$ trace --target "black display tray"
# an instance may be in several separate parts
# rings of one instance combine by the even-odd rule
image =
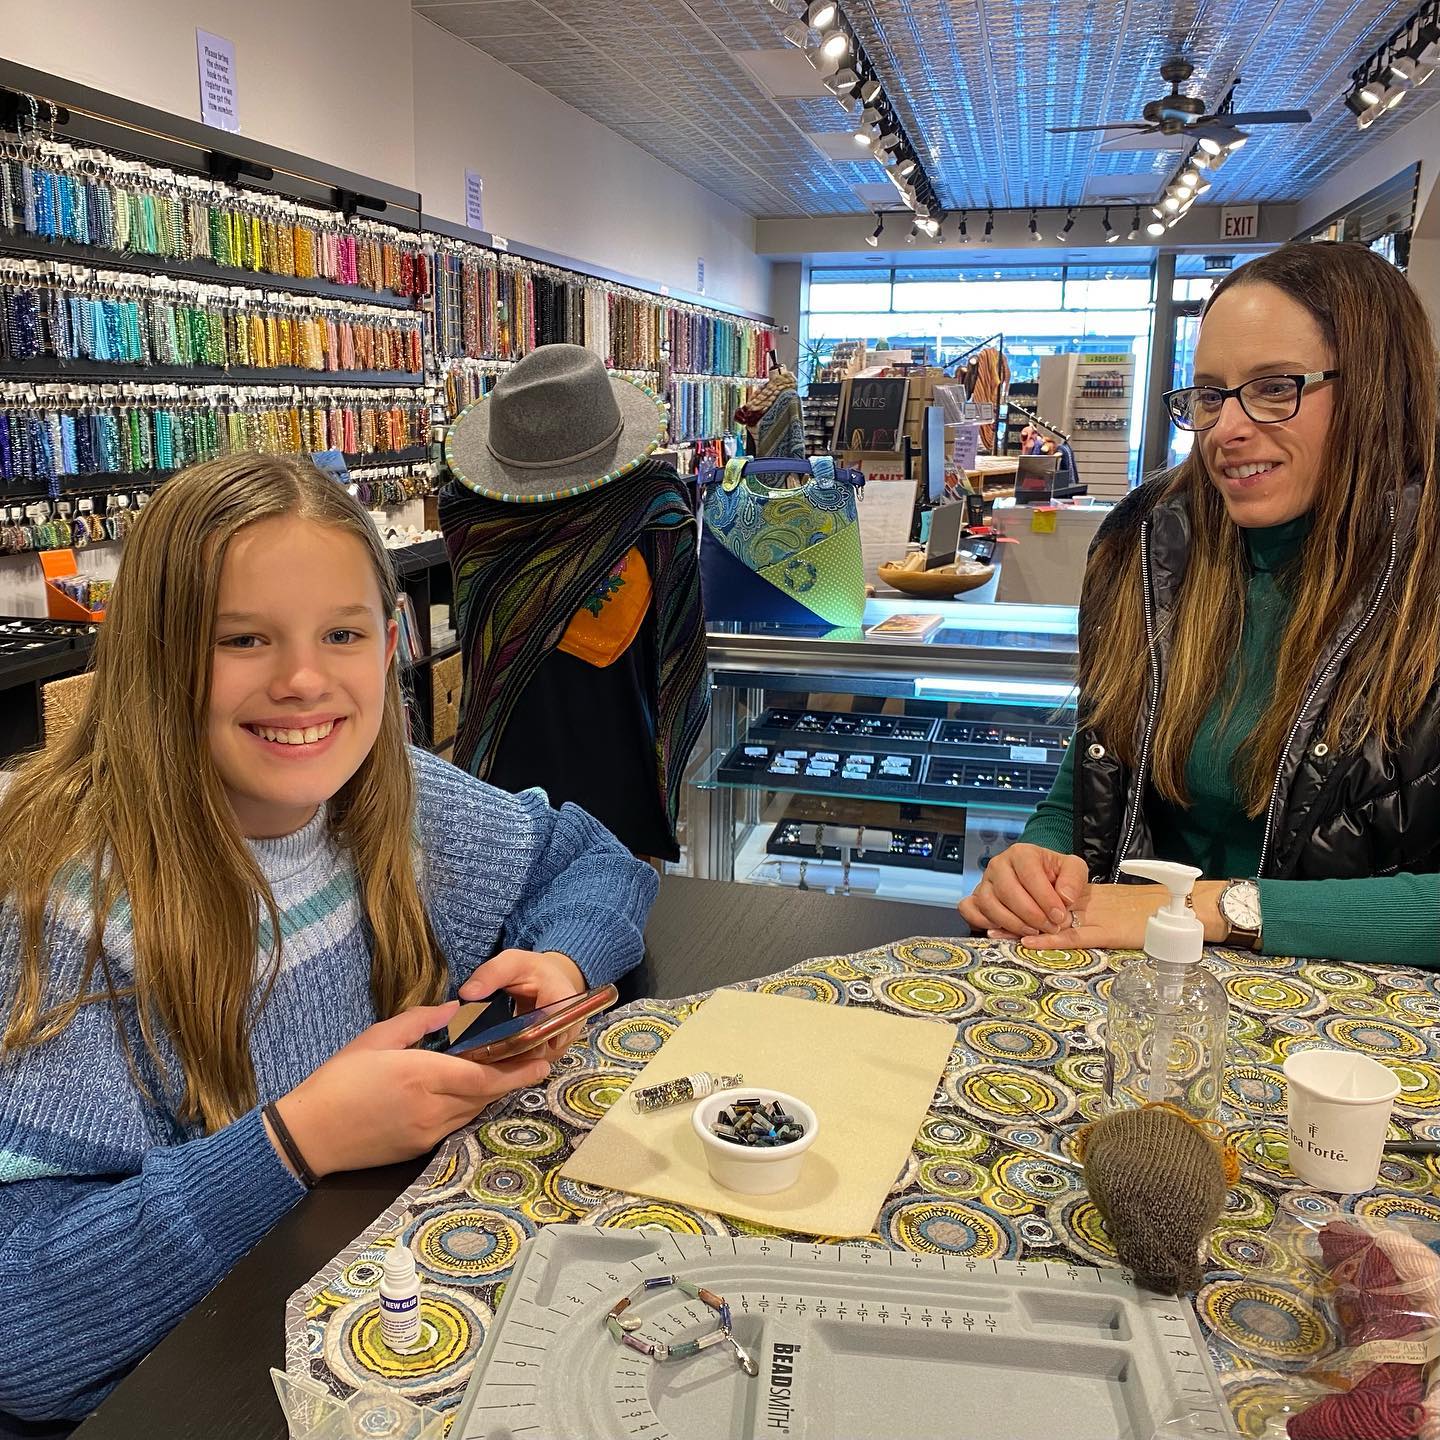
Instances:
[[[949,756],[989,761],[1001,765],[1041,765],[1059,767],[1070,732],[1060,727],[1009,721],[955,719],[938,722],[931,746]]]
[[[925,830],[893,827],[889,833],[907,843],[900,849],[851,848],[851,864],[880,864],[901,868],[956,873],[963,871],[963,837]],[[841,861],[841,846],[829,843],[812,844],[796,839],[795,832],[816,823],[786,820],[775,826],[766,842],[766,854],[787,858]],[[914,847],[929,845],[929,853],[915,853]],[[835,829],[840,827],[820,827],[824,829]]]
[[[890,752],[876,748],[843,750],[825,743],[823,737],[812,747],[790,744],[761,743],[751,736],[730,750],[719,765],[717,776],[721,781],[749,786],[834,795],[894,799],[913,799],[919,792],[919,777],[924,761],[913,754],[896,755],[910,762],[905,778],[885,776],[882,772],[882,762]],[[834,773],[827,776],[808,774],[800,767],[795,773],[773,773],[770,765],[786,748],[805,752],[797,761],[802,768],[819,752],[835,755]],[[872,755],[874,762],[865,778],[846,779],[843,774],[846,762],[856,755]],[[747,749],[762,753],[746,754]]]
[[[936,721],[926,716],[897,716],[771,706],[749,728],[752,739],[830,747],[842,745],[874,747],[890,754],[922,754],[927,752]]]
[[[926,762],[920,788],[920,798],[952,802],[963,800],[977,804],[994,803],[1013,805],[1034,804],[1048,795],[1054,778],[1053,768],[1013,763],[933,755]]]

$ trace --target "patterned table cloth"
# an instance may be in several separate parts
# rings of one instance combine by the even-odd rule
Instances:
[[[1077,1169],[1033,1152],[1071,1154],[1075,1128],[1098,1115],[1103,1065],[1101,1033],[1110,976],[1134,952],[1034,951],[1004,942],[913,939],[859,954],[817,959],[737,988],[953,1021],[958,1034],[940,1086],[907,1162],[877,1218],[871,1243],[923,1253],[1116,1264],[1114,1252]],[[379,1384],[440,1410],[457,1406],[519,1247],[543,1225],[560,1222],[627,1227],[650,1225],[710,1235],[778,1233],[718,1215],[570,1181],[558,1173],[565,1159],[704,995],[677,1000],[640,1000],[600,1021],[556,1066],[546,1087],[515,1092],[449,1140],[410,1189],[290,1300],[286,1314],[287,1373],[316,1379],[338,1396]],[[1267,1231],[1283,1212],[1311,1219],[1345,1211],[1440,1223],[1440,1170],[1434,1160],[1386,1156],[1377,1188],[1361,1196],[1336,1197],[1298,1187],[1285,1164],[1285,1091],[1279,1068],[1289,1051],[1322,1043],[1349,1047],[1389,1063],[1401,1081],[1392,1135],[1440,1136],[1440,974],[1399,967],[1365,967],[1210,950],[1206,957],[1231,997],[1230,1050],[1224,1101],[1232,1118],[1251,1117],[1239,1142],[1244,1170],[1208,1243],[1206,1282],[1195,1299],[1241,1432],[1258,1434],[1276,1403],[1278,1374],[1331,1347],[1328,1318],[1300,1292],[1270,1281],[1277,1249]],[[399,1238],[412,1247],[423,1278],[423,1348],[404,1356],[381,1341],[377,1291],[385,1250]],[[1034,1122],[1026,1108],[1059,1129]]]

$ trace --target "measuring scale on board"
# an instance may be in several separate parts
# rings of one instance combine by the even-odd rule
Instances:
[[[836,1246],[784,1240],[665,1234],[556,1225],[547,1227],[522,1250],[451,1431],[452,1440],[747,1440],[776,1436],[837,1440],[1147,1440],[1169,1421],[1178,1435],[1235,1437],[1236,1433],[1188,1302],[1141,1292],[1125,1272],[1063,1263],[916,1255],[863,1244]],[[760,1365],[758,1378],[745,1375],[722,1344],[685,1360],[660,1364],[616,1343],[603,1322],[612,1305],[645,1279],[681,1275],[730,1302],[735,1337]],[[641,1320],[645,1334],[672,1343],[712,1328],[714,1313],[673,1287],[642,1296],[626,1314]]]

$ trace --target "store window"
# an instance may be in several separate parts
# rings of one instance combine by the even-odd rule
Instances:
[[[811,272],[808,309],[802,317],[806,380],[827,363],[838,342],[861,339],[870,348],[908,349],[932,364],[949,365],[983,341],[1001,334],[1017,401],[1033,396],[1042,357],[1067,353],[1133,353],[1136,375],[1147,374],[1153,316],[1153,272],[1150,264],[1050,265],[817,267]],[[1144,387],[1136,386],[1130,428],[1138,452]]]

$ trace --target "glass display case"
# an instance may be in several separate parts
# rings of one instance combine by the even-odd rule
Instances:
[[[711,625],[708,639],[712,707],[708,734],[692,764],[687,802],[686,867],[697,876],[841,891],[950,906],[975,885],[987,861],[1017,837],[1038,802],[1049,793],[1074,725],[1077,610],[1073,607],[886,600],[869,600],[861,629],[812,629],[756,624]],[[907,616],[910,635],[875,634],[875,626]]]

